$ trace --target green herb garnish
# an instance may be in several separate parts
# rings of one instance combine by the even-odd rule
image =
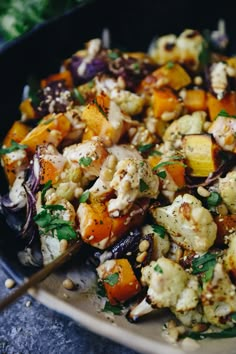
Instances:
[[[79,198],[79,203],[85,203],[89,198],[90,193],[89,190],[85,191]]]
[[[104,279],[103,280],[103,281],[111,286],[112,286],[116,285],[119,279],[119,273],[114,273],[109,275]]]
[[[157,173],[157,177],[158,176],[163,179],[165,179],[167,175],[166,171],[161,171]]]
[[[155,171],[162,167],[169,165],[176,165],[176,164],[180,165],[184,167],[188,167],[185,164],[174,161],[164,161],[160,163],[153,167],[153,171]]]
[[[160,225],[155,224],[151,225],[154,232],[158,234],[163,240],[164,238],[166,233],[166,229],[162,226]]]
[[[140,192],[143,192],[148,190],[149,188],[149,187],[143,179],[140,179],[139,184],[139,188]]]
[[[28,146],[26,145],[17,143],[15,140],[11,140],[11,145],[9,147],[3,148],[0,149],[0,154],[2,155],[6,154],[19,150],[24,150],[28,148]]]
[[[166,65],[167,70],[168,69],[172,69],[174,67],[174,63],[171,61],[169,61]]]
[[[209,63],[210,57],[209,47],[207,42],[205,39],[202,43],[202,46],[201,51],[198,58],[199,59],[199,63],[203,66],[207,65]]]
[[[45,183],[43,188],[41,192],[41,197],[42,203],[44,203],[45,195],[48,189],[50,189],[52,186],[52,181],[50,180]]]
[[[221,110],[217,115],[217,117],[220,116],[232,118],[236,118],[236,115],[231,115],[225,110]]]
[[[34,220],[36,224],[41,228],[40,233],[43,234],[50,234],[54,237],[56,236],[59,240],[64,239],[69,240],[74,239],[78,236],[74,230],[70,221],[67,221],[61,218],[59,213],[56,213],[56,211],[61,211],[66,209],[61,205],[46,205],[42,206],[43,210],[34,217]]]
[[[207,198],[207,202],[208,208],[214,207],[218,205],[222,202],[222,199],[219,193],[215,192],[211,192],[210,196]]]
[[[111,60],[115,60],[120,57],[119,54],[113,51],[114,52],[110,52],[109,51],[108,56]]]
[[[86,103],[85,99],[82,94],[81,94],[77,88],[74,88],[73,90],[73,94],[76,100],[78,100],[78,102],[82,105],[84,105]]]
[[[149,143],[151,144],[139,145],[138,147],[138,151],[143,152],[145,152],[151,149],[154,145],[153,143]]]
[[[100,113],[107,119],[107,115],[105,111],[103,109],[98,103],[96,99],[94,99],[93,103],[94,101],[94,103],[97,107]]]
[[[82,166],[86,167],[90,165],[92,161],[92,158],[90,157],[81,157],[79,160],[79,164]]]
[[[213,276],[215,266],[217,261],[217,257],[216,254],[209,253],[205,253],[204,255],[193,259],[192,264],[192,274],[196,275],[198,274],[202,274],[203,276],[202,280],[206,282],[211,280]]]
[[[105,304],[103,311],[104,312],[111,312],[116,315],[120,315],[122,314],[123,306],[121,305],[111,305],[110,302],[107,301]]]
[[[155,156],[155,155],[159,156],[163,155],[163,153],[159,151],[154,150],[150,152],[149,155],[151,156]]]
[[[42,120],[39,122],[39,126],[40,124],[43,125],[47,125],[51,123],[51,122],[55,120],[55,118],[51,118],[46,120]]]
[[[236,326],[233,326],[235,327],[225,329],[225,330],[217,332],[198,332],[190,331],[183,335],[182,338],[184,337],[188,337],[197,340],[199,340],[207,338],[214,338],[218,339],[223,338],[229,338],[236,337]]]
[[[163,273],[163,269],[157,264],[154,266],[154,270],[158,273],[162,273],[161,274]]]

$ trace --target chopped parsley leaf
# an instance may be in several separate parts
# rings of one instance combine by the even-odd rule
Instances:
[[[160,178],[165,179],[167,175],[166,171],[161,171],[156,174],[160,177]]]
[[[180,165],[184,167],[186,167],[186,165],[185,164],[174,161],[164,161],[160,163],[153,167],[154,172],[155,171],[162,167],[169,165],[176,165],[176,164]]]
[[[62,219],[58,213],[50,213],[53,211],[58,211],[65,210],[65,208],[61,205],[46,205],[42,206],[43,210],[39,213],[34,216],[34,220],[36,224],[40,227],[40,234],[50,234],[54,237],[56,236],[59,240],[63,239],[70,240],[74,239],[78,236],[77,235],[70,221],[69,221]]]
[[[172,69],[174,67],[174,63],[171,61],[169,61],[166,65],[167,70],[168,69]]]
[[[163,270],[157,263],[154,267],[155,272],[160,273],[162,274],[163,272]]]
[[[93,103],[96,105],[100,113],[107,119],[107,115],[105,111],[103,109],[98,103],[96,99],[94,99]]]
[[[143,192],[148,190],[149,188],[149,187],[143,179],[140,179],[139,184],[139,188],[140,192]]]
[[[111,305],[110,302],[107,301],[105,304],[103,311],[104,312],[111,312],[115,315],[120,315],[122,314],[123,306],[118,304],[119,305]]]
[[[117,273],[112,273],[114,274],[110,274],[105,278],[103,279],[103,283],[104,282],[110,285],[111,286],[113,286],[117,284],[119,279],[119,274]]]
[[[90,193],[89,190],[85,191],[79,198],[79,203],[85,203],[89,198]]]
[[[82,94],[81,94],[77,88],[74,88],[73,90],[73,94],[75,99],[79,101],[78,102],[82,105],[84,105],[86,103],[85,99]]]
[[[50,189],[52,185],[52,181],[50,180],[45,183],[43,188],[41,192],[41,197],[42,203],[44,203],[45,195],[48,189]]]
[[[153,224],[152,227],[153,231],[159,235],[163,240],[164,238],[166,233],[166,229],[162,226],[161,225]]]
[[[149,143],[151,144],[139,145],[138,147],[138,151],[143,152],[145,152],[151,149],[154,145],[153,143]]]
[[[81,157],[79,160],[79,164],[82,166],[86,167],[90,165],[92,161],[92,158],[87,156],[88,157]]]
[[[203,281],[205,281],[206,282],[211,280],[213,275],[215,266],[217,261],[217,255],[215,254],[209,253],[205,253],[205,254],[199,257],[193,259],[192,264],[192,274],[196,275],[198,274],[202,274],[203,276]]]
[[[17,143],[15,140],[11,140],[11,145],[9,147],[3,148],[0,149],[0,154],[2,155],[6,154],[19,150],[24,150],[28,148],[28,146],[26,145]]]

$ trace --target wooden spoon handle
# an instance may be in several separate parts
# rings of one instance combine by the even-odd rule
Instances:
[[[8,296],[0,301],[0,311],[4,310],[5,308],[14,302],[25,293],[32,287],[36,285],[44,279],[50,274],[61,266],[73,257],[80,250],[82,245],[82,241],[78,240],[73,244],[62,254],[53,261],[34,274],[29,278],[13,292]]]

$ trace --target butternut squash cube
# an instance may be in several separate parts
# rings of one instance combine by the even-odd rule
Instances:
[[[219,153],[220,149],[213,139],[211,135],[205,134],[197,134],[195,135],[186,135],[183,139],[183,148],[186,159],[185,161],[190,170],[190,175],[196,177],[206,177],[217,169],[219,165]]]

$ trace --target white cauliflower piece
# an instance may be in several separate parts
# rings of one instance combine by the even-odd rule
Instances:
[[[201,299],[203,306],[204,313],[208,322],[212,324],[224,328],[231,327],[235,324],[230,319],[229,315],[236,312],[236,290],[225,270],[224,271],[222,263],[217,263],[214,270],[213,278],[209,281],[203,284],[203,289]]]
[[[110,185],[114,190],[117,196],[116,199],[111,199],[108,203],[108,210],[110,215],[117,216],[121,214],[125,214],[132,206],[135,201],[139,198],[145,197],[152,198],[156,198],[158,194],[159,190],[159,178],[153,172],[148,162],[130,158],[126,158],[118,162],[113,178],[111,181]]]
[[[168,236],[166,232],[163,238],[163,236],[161,237],[158,233],[154,231],[153,227],[150,225],[146,225],[142,227],[142,234],[143,236],[151,234],[152,235],[153,235],[154,244],[153,249],[153,260],[156,260],[161,257],[165,256],[168,252],[170,248],[170,241]]]
[[[176,317],[184,326],[191,327],[197,324],[202,323],[206,323],[207,321],[205,317],[201,306],[199,304],[195,309],[187,311],[181,312],[176,311],[173,307],[171,310],[171,311]]]
[[[220,178],[219,181],[219,192],[222,198],[223,202],[224,202],[231,213],[234,214],[236,213],[236,171],[232,171],[227,173],[227,174],[224,178]]]
[[[126,90],[115,89],[110,92],[110,98],[116,102],[123,112],[131,116],[139,114],[143,109],[145,101],[143,97],[139,96],[138,95],[127,90]]]
[[[236,277],[236,232],[235,232],[231,234],[229,238],[229,244],[225,254],[223,258],[224,266],[226,270],[234,280]]]
[[[184,63],[188,66],[193,70],[197,69],[199,65],[199,56],[202,50],[204,40],[200,33],[194,30],[190,29],[185,29],[178,37],[173,34],[168,35],[160,37],[152,47],[150,51],[151,56],[159,65],[163,65],[169,61],[177,61],[181,63]]]
[[[199,301],[198,278],[189,274],[179,265],[170,259],[162,257],[155,261],[153,261],[147,266],[142,269],[142,274],[141,281],[144,286],[148,286],[147,297],[153,307],[162,308],[174,308],[178,312],[188,311],[195,309]]]
[[[178,49],[176,45],[177,37],[175,34],[170,34],[159,37],[154,43],[153,42],[149,51],[150,56],[160,65],[162,65],[170,61],[176,61],[178,58]]]
[[[95,78],[97,92],[101,94],[102,92],[108,95],[120,108],[123,112],[127,114],[132,116],[138,114],[142,111],[145,101],[143,97],[124,89],[125,87],[125,82],[121,78],[117,80],[103,75],[103,76]]]
[[[206,252],[214,243],[216,237],[217,227],[213,220],[211,213],[207,209],[203,207],[201,201],[189,194],[184,194],[183,196],[179,195],[170,206],[162,207],[152,208],[152,214],[157,223],[165,227],[167,231],[176,243],[183,247],[183,248],[193,250],[197,252]]]
[[[83,143],[77,144],[72,145],[65,148],[63,152],[63,156],[67,158],[71,163],[75,163],[77,165],[81,168],[83,176],[83,180],[82,184],[85,185],[87,182],[92,180],[99,176],[101,167],[105,160],[108,155],[107,151],[103,144],[97,139],[87,141]]]
[[[228,85],[227,68],[227,64],[223,62],[216,62],[218,63],[213,63],[210,68],[210,78],[211,86],[213,91],[216,95],[219,100],[223,98],[226,91]]]
[[[182,144],[182,138],[184,135],[195,134],[201,134],[203,131],[203,127],[206,120],[206,112],[202,111],[196,111],[191,114],[187,114],[172,122],[167,128],[164,133],[163,138],[164,142],[171,142],[177,148],[179,148]]]
[[[60,240],[56,237],[49,231],[45,234],[43,228],[40,228],[40,236],[41,250],[43,258],[43,264],[46,265],[51,262],[55,259],[62,253],[60,245]],[[71,222],[71,226],[75,226],[75,220],[76,214],[73,206],[70,202],[65,199],[55,198],[53,200],[49,197],[46,201],[46,204],[49,205],[55,204],[63,206],[65,210],[60,210],[52,211],[52,214],[55,214],[59,218],[63,220]],[[37,204],[37,211],[39,214],[41,210],[40,202],[41,196],[39,193]]]
[[[235,153],[236,151],[236,119],[234,118],[222,116],[219,115],[212,123],[208,129],[208,133],[212,134],[215,139],[217,143],[223,150],[230,151]]]

